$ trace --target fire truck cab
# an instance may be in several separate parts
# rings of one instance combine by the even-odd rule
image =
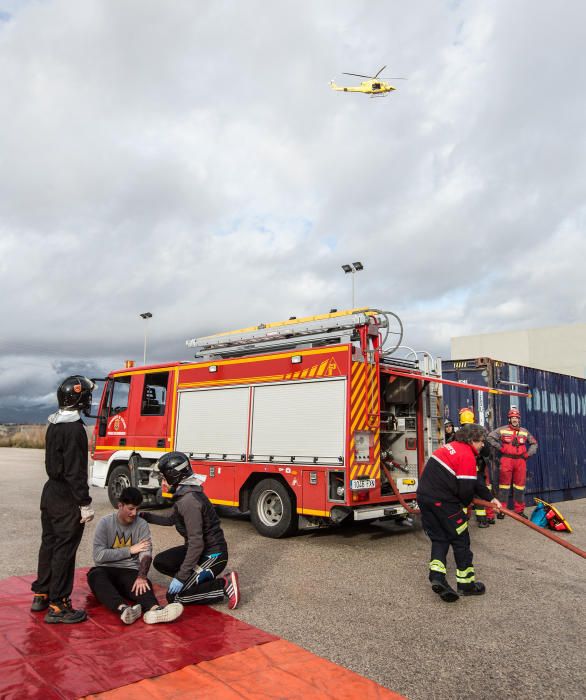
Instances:
[[[110,373],[104,386],[93,436],[91,484],[107,488],[113,505],[123,487],[133,485],[142,490],[147,504],[165,503],[156,462],[165,452],[176,450],[189,454],[194,471],[205,477],[204,490],[213,503],[249,511],[254,526],[266,537],[284,537],[298,530],[351,520],[405,518],[414,499],[419,474],[429,454],[440,445],[443,434],[440,364],[412,353],[410,360],[393,356],[402,339],[402,324],[394,313],[364,308],[258,326],[186,341],[196,352],[194,361],[125,368]],[[389,337],[394,347],[384,349]]]

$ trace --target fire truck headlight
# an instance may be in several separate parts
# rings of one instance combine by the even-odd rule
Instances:
[[[344,486],[340,485],[341,486],[337,486],[336,491],[336,495],[341,498],[343,498],[345,495],[345,490]]]

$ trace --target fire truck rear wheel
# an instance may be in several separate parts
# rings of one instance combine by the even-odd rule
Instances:
[[[120,465],[115,467],[110,475],[108,482],[108,495],[111,505],[116,508],[118,503],[118,499],[123,489],[127,487],[131,486],[130,471],[126,466]]]
[[[258,532],[264,536],[275,538],[285,537],[294,534],[298,527],[298,518],[294,502],[294,497],[283,483],[275,479],[265,479],[257,484],[252,491],[250,508],[251,520]]]

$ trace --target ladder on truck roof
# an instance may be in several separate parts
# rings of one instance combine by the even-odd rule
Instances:
[[[376,334],[382,329],[389,329],[388,313],[398,319],[402,337],[402,324],[393,312],[383,312],[365,307],[298,319],[292,318],[286,321],[258,325],[254,327],[187,340],[186,345],[196,351],[195,357],[204,359],[241,356],[269,350],[288,350],[306,347],[315,347],[331,345],[359,340],[357,328],[361,326],[371,326]]]

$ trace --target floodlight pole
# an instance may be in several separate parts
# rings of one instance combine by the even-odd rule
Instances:
[[[350,264],[345,264],[341,266],[346,275],[350,272],[352,280],[352,309],[355,308],[355,273],[364,269],[364,265],[358,261]]]
[[[148,319],[152,318],[152,313],[146,312],[138,315],[145,320],[144,343],[143,361],[143,365],[146,365],[147,349],[147,341],[148,323]]]

